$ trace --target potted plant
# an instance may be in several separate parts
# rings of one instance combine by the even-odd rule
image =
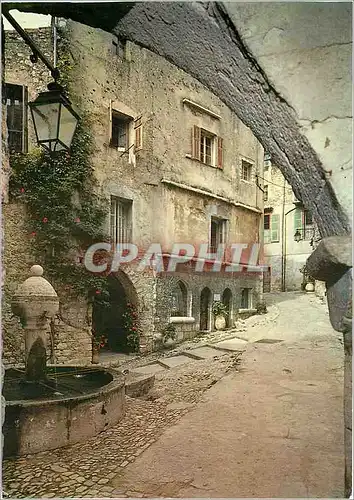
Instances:
[[[94,364],[98,364],[99,362],[99,355],[100,349],[106,345],[108,340],[104,335],[98,335],[93,334],[92,337],[92,363]]]
[[[172,347],[174,344],[177,336],[176,329],[175,325],[173,323],[169,323],[164,329],[162,333],[162,339],[164,348],[165,347]]]
[[[225,329],[226,325],[226,318],[228,314],[227,308],[225,304],[221,301],[215,301],[213,304],[212,311],[215,318],[215,327],[218,331],[219,330]]]

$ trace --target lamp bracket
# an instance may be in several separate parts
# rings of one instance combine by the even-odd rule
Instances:
[[[59,78],[60,74],[58,68],[54,67],[47,57],[43,53],[30,36],[19,24],[11,15],[6,7],[2,6],[2,13],[7,20],[13,27],[25,42],[32,50],[32,54],[30,55],[30,59],[32,63],[36,63],[38,61],[38,57],[44,63],[51,73],[52,76],[55,81]]]

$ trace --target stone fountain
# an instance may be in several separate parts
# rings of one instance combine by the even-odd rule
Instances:
[[[24,330],[25,342],[25,363],[23,367],[9,368],[4,372],[3,395],[5,399],[5,419],[3,427],[4,443],[3,452],[5,457],[23,455],[56,448],[85,440],[114,425],[123,417],[125,408],[125,387],[124,376],[114,371],[92,366],[85,367],[61,365],[47,365],[47,353],[46,349],[49,321],[59,311],[59,299],[53,287],[43,276],[43,267],[34,264],[30,271],[30,277],[19,286],[12,300],[12,312],[19,317]]]

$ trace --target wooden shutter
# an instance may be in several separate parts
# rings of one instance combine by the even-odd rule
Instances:
[[[112,143],[112,101],[110,98],[109,102],[109,106],[108,110],[109,116],[109,122],[108,142],[110,146]]]
[[[294,212],[294,231],[295,233],[297,229],[298,230],[301,232],[302,235],[303,227],[303,210],[300,208],[296,208],[296,209]]]
[[[217,153],[217,167],[221,169],[223,168],[223,139],[220,137],[218,137],[217,140],[217,148],[218,146]]]
[[[192,150],[191,154],[192,158],[200,161],[201,156],[200,155],[200,150],[201,134],[201,130],[198,126],[194,126],[192,129]]]
[[[140,116],[134,120],[135,140],[135,150],[143,149],[142,148],[142,117]]]
[[[22,86],[22,114],[23,112],[22,119],[22,151],[23,153],[27,153],[28,149],[28,90],[26,86]]]
[[[279,215],[277,214],[272,214],[271,217],[271,242],[279,242]]]

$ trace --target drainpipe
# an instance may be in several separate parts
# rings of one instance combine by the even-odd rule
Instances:
[[[286,290],[286,251],[287,253],[286,244],[286,216],[290,213],[296,210],[296,205],[295,207],[291,209],[283,215],[283,221],[282,242],[282,291],[285,292]]]

